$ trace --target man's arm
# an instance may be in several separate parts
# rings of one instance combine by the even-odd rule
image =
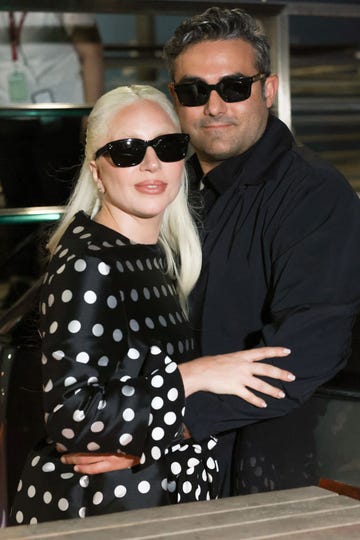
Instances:
[[[267,398],[267,407],[262,409],[256,408],[233,396],[219,396],[201,392],[187,398],[185,422],[195,439],[200,440],[211,435],[233,430],[252,423],[286,414],[300,405],[322,384],[333,377],[345,364],[350,352],[351,331],[355,316],[359,308],[360,290],[360,256],[359,252],[360,222],[360,201],[338,174],[332,172],[327,179],[307,184],[306,190],[293,193],[284,211],[276,233],[267,245],[271,254],[272,268],[269,282],[270,320],[261,330],[260,346],[281,344],[292,349],[292,356],[286,359],[274,359],[274,365],[291,370],[296,376],[296,382],[281,385],[287,396],[281,401]]]

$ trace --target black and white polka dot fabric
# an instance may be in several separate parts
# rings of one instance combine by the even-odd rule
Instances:
[[[29,457],[22,475],[11,514],[12,524],[24,524],[75,517],[80,517],[195,500],[204,500],[216,497],[218,468],[212,450],[216,444],[215,438],[198,444],[181,438],[185,402],[182,380],[176,364],[196,357],[191,330],[178,302],[174,285],[164,272],[164,259],[160,246],[134,244],[116,232],[94,222],[80,212],[66,231],[48,268],[41,296],[41,322],[44,401],[48,441],[42,441]],[[129,469],[97,475],[84,475],[74,472],[73,467],[61,464],[55,442],[66,452],[120,452],[141,456],[140,465]]]

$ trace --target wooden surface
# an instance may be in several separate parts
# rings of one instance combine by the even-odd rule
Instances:
[[[243,540],[268,539],[321,540],[360,539],[360,501],[316,487],[304,488],[236,497],[215,501],[182,504],[166,507],[126,512],[82,519],[60,521],[27,526],[8,527],[0,530],[0,540],[22,539],[65,540],[136,540],[164,539],[179,540]]]

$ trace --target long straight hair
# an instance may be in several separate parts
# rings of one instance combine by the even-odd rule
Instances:
[[[164,110],[171,120],[176,130],[181,131],[179,121],[173,106],[164,93],[150,86],[144,85],[133,85],[119,87],[103,95],[96,103],[88,118],[85,152],[84,160],[80,172],[79,177],[63,216],[48,242],[48,249],[52,256],[62,236],[77,212],[82,210],[92,218],[97,214],[101,207],[101,196],[97,189],[91,173],[89,164],[99,146],[99,141],[104,141],[107,135],[109,123],[119,110],[137,101],[144,100],[154,101]],[[181,304],[187,314],[187,298],[195,284],[201,270],[201,247],[197,231],[188,204],[188,185],[185,167],[180,189],[176,197],[165,210],[159,236],[159,240],[164,250],[167,262],[167,273],[176,281]]]

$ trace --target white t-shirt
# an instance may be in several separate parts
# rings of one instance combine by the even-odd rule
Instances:
[[[16,65],[17,72],[25,83],[27,98],[22,102],[59,102],[81,104],[84,100],[81,67],[78,56],[70,38],[72,26],[92,27],[96,24],[94,16],[88,14],[27,12],[24,21],[20,34],[20,42],[17,48],[18,59],[16,63],[12,60],[12,50],[9,31],[10,27],[9,12],[3,11],[0,15],[0,106],[7,105],[15,102],[11,98],[9,88],[9,81],[14,74]],[[14,12],[16,27],[18,27],[23,12]]]

